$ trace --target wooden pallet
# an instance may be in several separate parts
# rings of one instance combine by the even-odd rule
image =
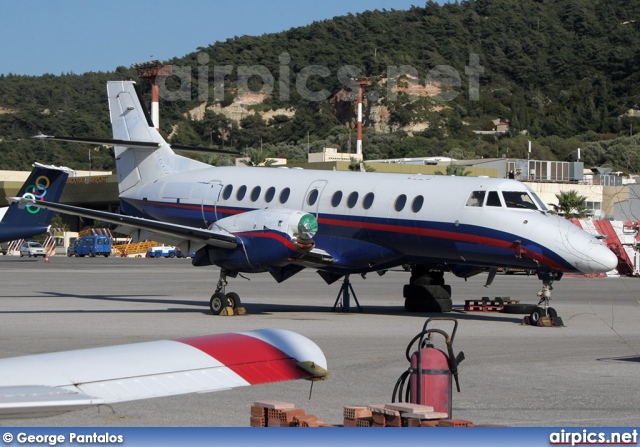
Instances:
[[[488,297],[484,297],[479,300],[465,300],[465,304],[464,311],[476,311],[489,312],[487,311],[499,312],[503,310],[505,304],[517,304],[520,302],[517,300],[513,300],[509,297],[495,297],[493,300]]]

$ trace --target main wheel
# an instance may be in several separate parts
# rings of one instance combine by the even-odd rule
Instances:
[[[226,298],[229,306],[235,309],[236,308],[241,307],[241,302],[240,298],[238,294],[233,292],[231,292],[226,294]]]
[[[545,314],[544,309],[540,307],[536,307],[530,314],[529,319],[530,317],[530,324],[536,326],[541,317],[545,316]]]
[[[219,315],[224,307],[226,307],[228,303],[226,296],[220,292],[215,292],[212,296],[210,300],[210,309],[213,315]]]

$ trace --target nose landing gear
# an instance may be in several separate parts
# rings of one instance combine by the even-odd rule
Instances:
[[[556,279],[560,279],[562,273],[550,272],[539,272],[538,276],[543,282],[542,289],[536,294],[539,297],[538,306],[533,309],[528,317],[525,317],[525,323],[536,326],[563,326],[562,320],[558,316],[557,311],[552,307],[550,307],[552,284]]]

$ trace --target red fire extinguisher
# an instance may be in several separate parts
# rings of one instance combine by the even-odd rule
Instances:
[[[457,366],[464,358],[464,353],[460,352],[456,357],[453,350],[453,343],[458,323],[456,319],[441,317],[428,318],[421,332],[414,337],[407,347],[406,358],[410,363],[410,367],[398,380],[394,389],[392,400],[402,402],[404,393],[404,400],[411,403],[432,406],[436,412],[446,413],[450,419],[452,415],[452,379],[455,380],[457,391],[460,392]],[[447,320],[452,321],[454,325],[451,337],[441,329],[427,329],[428,324],[434,320],[439,321]],[[444,336],[447,353],[434,347],[433,338],[434,333]],[[413,345],[418,340],[418,350],[410,354]],[[409,383],[405,393],[403,390],[408,377]]]

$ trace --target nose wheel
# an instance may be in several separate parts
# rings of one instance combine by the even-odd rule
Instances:
[[[543,281],[543,287],[537,294],[539,298],[538,306],[533,309],[529,316],[529,321],[531,325],[538,325],[541,318],[546,317],[557,318],[558,314],[554,308],[550,306],[552,284],[551,286],[552,281]]]

